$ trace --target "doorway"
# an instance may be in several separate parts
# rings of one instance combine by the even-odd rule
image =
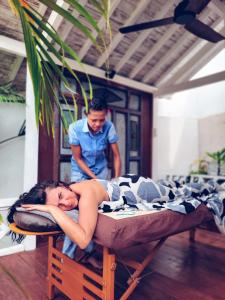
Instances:
[[[152,142],[153,110],[153,101],[152,94],[145,93],[100,79],[95,78],[91,78],[94,97],[104,96],[108,103],[109,110],[108,117],[114,124],[119,136],[119,146],[122,163],[122,174],[129,173],[138,174],[151,177],[152,161]],[[70,166],[71,152],[67,134],[63,130],[59,114],[55,110],[55,139],[49,138],[44,127],[40,127],[39,142],[39,181],[48,179],[61,180],[66,182],[70,182]],[[83,118],[85,109],[83,100],[80,98],[78,101],[78,118]],[[114,176],[112,169],[113,162],[111,153],[108,149],[107,153],[109,165],[108,166],[111,171],[111,177]],[[83,79],[81,74],[80,78],[85,89],[88,90],[88,83]],[[66,107],[64,112],[68,118],[68,123],[70,123],[70,118]],[[70,96],[61,88],[61,93],[63,92],[69,101]],[[73,82],[73,88],[76,87],[79,94],[79,87]]]

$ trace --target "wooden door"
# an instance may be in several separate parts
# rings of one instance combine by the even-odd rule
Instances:
[[[122,161],[122,174],[128,173],[139,174],[145,176],[151,176],[152,148],[152,122],[153,114],[152,95],[144,93],[125,87],[107,83],[104,81],[92,78],[92,82],[94,93],[105,92],[107,89],[107,98],[109,109],[108,117],[114,124],[119,135],[119,145]],[[57,111],[55,113],[55,139],[49,138],[44,127],[40,127],[39,144],[39,172],[38,177],[39,181],[49,179],[60,180],[70,182],[70,165],[71,151],[68,142],[68,137],[63,130],[61,121]],[[78,103],[78,118],[84,117],[84,108],[82,98]],[[107,154],[109,163],[108,165],[111,170],[113,164],[111,152],[109,150]],[[84,87],[88,88],[88,84],[83,80]],[[112,171],[111,176],[114,175]]]

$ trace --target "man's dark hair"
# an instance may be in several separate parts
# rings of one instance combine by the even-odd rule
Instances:
[[[88,108],[88,112],[89,114],[90,110],[99,111],[106,110],[107,112],[108,107],[107,102],[105,100],[97,98],[92,99],[89,103]]]

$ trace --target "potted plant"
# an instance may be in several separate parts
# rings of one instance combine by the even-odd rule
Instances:
[[[220,150],[215,152],[207,152],[207,155],[215,161],[217,165],[217,176],[220,176],[221,174],[221,167],[222,165],[225,161],[225,147]]]
[[[204,175],[208,174],[208,161],[204,158],[200,158],[196,160],[191,164],[191,168],[190,175],[197,175],[199,174]]]

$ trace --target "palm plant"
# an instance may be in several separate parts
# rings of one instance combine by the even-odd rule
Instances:
[[[191,167],[191,171],[190,171],[189,175],[193,175],[197,174],[206,175],[208,172],[208,161],[204,158],[199,158],[197,159],[192,163],[190,167]]]
[[[212,159],[216,161],[217,165],[217,176],[220,176],[221,174],[221,166],[223,162],[224,164],[225,160],[225,148],[222,149],[222,150],[214,152],[207,152],[207,155],[212,158]]]
[[[25,103],[25,98],[21,95],[17,93],[13,87],[11,82],[9,82],[2,85],[0,85],[0,104],[1,102],[8,103],[16,103],[14,102],[21,103]]]
[[[65,128],[68,126],[66,119],[63,117],[62,106],[58,98],[57,90],[59,83],[59,79],[70,90],[69,84],[62,70],[66,68],[75,79],[80,86],[87,110],[88,100],[92,98],[92,90],[90,81],[87,74],[89,85],[89,95],[87,95],[76,74],[67,62],[66,56],[69,56],[82,66],[82,63],[78,55],[68,44],[63,41],[48,21],[43,21],[42,17],[37,10],[25,0],[8,0],[11,7],[15,14],[20,18],[23,32],[27,56],[27,61],[32,80],[35,100],[35,108],[36,122],[45,122],[48,130],[54,134],[53,123],[53,106],[56,105],[62,117],[63,124]],[[102,44],[105,48],[104,36],[103,32],[99,27],[96,21],[86,8],[80,4],[78,0],[68,0],[64,1],[80,14],[91,26],[92,30],[90,30],[70,12],[61,7],[56,0],[39,0],[40,3],[45,5],[81,31],[96,47],[102,53]],[[91,2],[105,19],[107,25],[109,22],[109,16],[110,0],[91,0]],[[72,91],[72,95],[74,106],[75,116],[77,111],[76,98],[76,94]],[[66,105],[68,104],[65,96],[63,100]],[[101,41],[97,43],[95,36]],[[59,52],[57,47],[61,47]],[[94,36],[93,32],[98,33]],[[74,116],[70,116],[74,119]]]

